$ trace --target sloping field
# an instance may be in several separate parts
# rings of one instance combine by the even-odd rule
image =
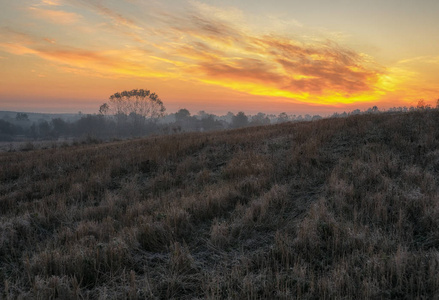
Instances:
[[[0,154],[0,292],[2,298],[117,299],[328,299],[435,298],[439,289],[439,111],[431,110],[400,114],[384,114],[353,116],[348,118],[250,128],[212,133],[195,133],[72,147]]]

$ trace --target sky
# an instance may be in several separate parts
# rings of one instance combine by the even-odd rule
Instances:
[[[77,112],[96,113],[102,103],[107,102],[110,95],[126,90],[147,89],[158,94],[170,114],[184,107],[195,113],[201,110],[217,114],[242,111],[247,112],[328,114],[377,106],[381,109],[404,106],[415,106],[420,98],[435,107],[439,94],[439,0],[361,0],[300,0],[221,0],[198,1],[194,0],[0,0],[0,110],[47,112]]]

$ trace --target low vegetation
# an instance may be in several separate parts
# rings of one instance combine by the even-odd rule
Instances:
[[[368,114],[309,122],[291,123],[206,133],[188,133],[133,140],[0,154],[0,293],[2,298],[47,299],[280,299],[378,299],[387,298],[410,299],[433,299],[439,289],[439,111],[433,110],[406,113]]]

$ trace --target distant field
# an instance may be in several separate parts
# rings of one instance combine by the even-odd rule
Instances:
[[[394,114],[370,114],[300,123],[290,123],[209,133],[191,133],[116,142],[0,153],[0,293],[2,298],[49,299],[222,299],[436,299],[439,288],[439,111],[429,110]]]
[[[74,141],[71,139],[65,139],[42,141],[36,141],[29,139],[25,141],[0,142],[0,152],[21,151],[28,151],[38,149],[45,149],[71,145]]]

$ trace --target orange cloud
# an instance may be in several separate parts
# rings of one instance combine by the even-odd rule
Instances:
[[[347,102],[343,98],[361,99],[359,95],[373,92],[377,89],[376,84],[384,73],[383,69],[374,64],[366,57],[349,49],[343,48],[334,42],[324,42],[308,44],[284,37],[269,35],[262,35],[238,29],[239,27],[221,20],[215,19],[211,16],[194,16],[190,14],[186,17],[180,16],[172,20],[172,30],[178,32],[185,44],[171,43],[161,49],[171,58],[177,60],[189,59],[190,68],[186,70],[201,81],[255,94],[266,95],[268,90],[272,93],[301,101],[307,101],[307,94],[313,95],[316,99],[329,95],[337,95],[331,100]]]
[[[96,76],[146,78],[172,78],[220,87],[253,95],[281,97],[297,102],[331,105],[346,103],[374,101],[396,91],[408,78],[402,79],[410,73],[403,66],[388,68],[381,67],[366,55],[341,46],[337,42],[325,40],[319,41],[315,40],[307,42],[306,38],[283,36],[258,32],[242,25],[242,16],[235,12],[231,18],[227,12],[221,12],[203,4],[195,3],[192,10],[178,13],[151,9],[144,18],[127,17],[97,0],[66,0],[72,5],[81,6],[112,20],[112,25],[105,24],[105,30],[112,30],[114,42],[109,46],[104,45],[98,50],[87,44],[70,46],[68,41],[63,41],[58,38],[54,44],[50,36],[43,39],[17,33],[8,33],[17,35],[7,43],[1,43],[0,47],[5,51],[18,55],[32,55],[52,62],[67,72]],[[81,16],[59,10],[50,10],[32,7],[32,10],[36,16],[61,24],[74,24]]]
[[[48,42],[47,38],[37,39],[32,39],[24,34],[15,34],[12,32],[8,32],[8,36],[12,37],[12,42],[0,43],[0,49],[9,53],[16,55],[32,55],[56,64],[61,69],[66,70],[70,73],[82,74],[87,76],[94,75],[108,77],[132,76],[139,77],[160,77],[167,76],[172,77],[164,72],[158,71],[154,68],[147,67],[150,63],[145,51],[141,51],[137,49],[109,50],[91,50],[69,47]]]
[[[193,60],[200,61],[214,61],[222,58],[226,54],[222,51],[214,49],[206,44],[202,42],[193,42],[195,43],[182,45],[177,49],[176,49],[174,53],[179,56],[188,58]]]
[[[21,44],[9,43],[0,43],[0,48],[3,48],[3,50],[12,54],[17,55],[36,54],[39,52],[37,51],[36,51],[26,46],[20,45]]]
[[[212,79],[221,80],[219,79],[243,82],[251,82],[270,85],[275,84],[282,84],[284,81],[284,77],[270,70],[272,69],[270,64],[258,59],[252,58],[244,58],[231,61],[229,63],[220,61],[218,62],[204,63],[199,65],[199,70]]]

